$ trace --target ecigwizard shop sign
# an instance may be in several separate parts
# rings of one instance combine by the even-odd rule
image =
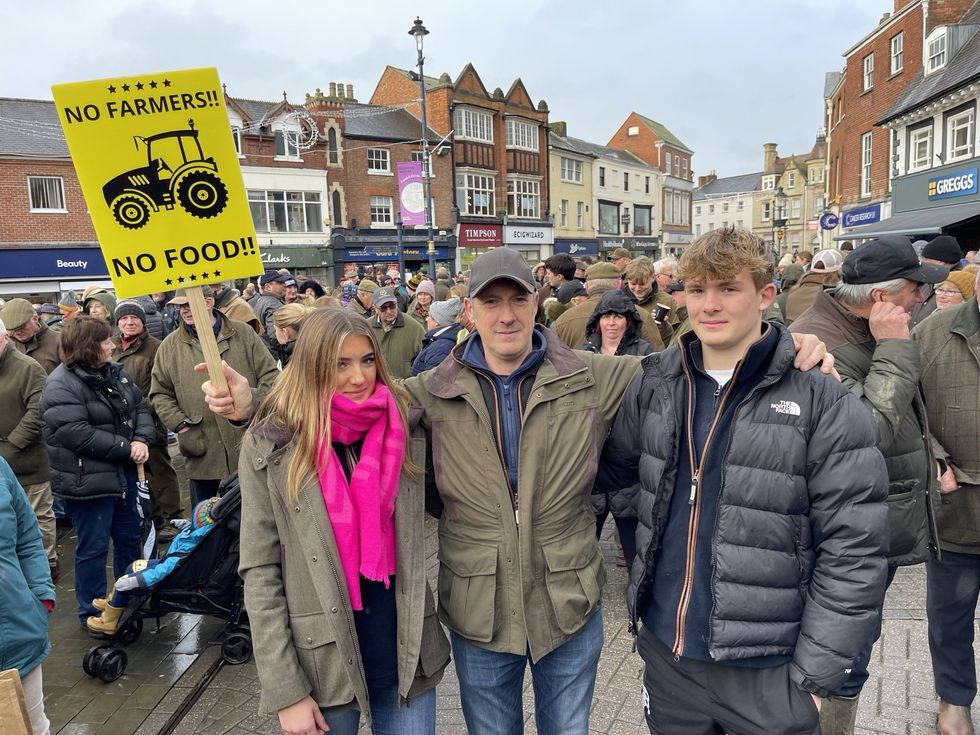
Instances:
[[[264,270],[216,69],[206,67],[52,86],[56,108],[111,278],[119,296],[125,297],[224,280],[249,277]]]

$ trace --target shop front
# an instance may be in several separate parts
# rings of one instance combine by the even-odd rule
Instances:
[[[474,261],[479,255],[503,244],[503,225],[492,223],[459,223],[457,233],[459,247],[458,254],[458,269],[464,271],[469,269]]]
[[[606,261],[614,249],[623,248],[629,250],[633,257],[645,256],[654,259],[659,258],[659,241],[657,237],[650,238],[619,236],[620,237],[602,238],[598,240],[601,258]]]
[[[677,257],[683,252],[684,248],[692,242],[694,238],[692,234],[688,232],[673,232],[665,229],[663,233],[663,240],[661,244],[662,257],[669,255]]]
[[[260,246],[261,258],[265,269],[288,269],[297,280],[313,279],[325,285],[331,285],[336,281],[333,269],[334,257],[331,248],[325,245],[287,246]]]
[[[891,216],[883,216],[876,222],[844,234],[835,236],[834,240],[877,237],[888,234],[906,235],[912,239],[930,239],[942,233],[955,237],[964,251],[975,250],[980,246],[980,157],[895,178],[892,189]]]
[[[335,234],[333,238],[333,254],[338,273],[372,268],[384,271],[398,268],[399,252],[397,232],[373,231],[369,234],[353,233]],[[402,248],[407,276],[423,269],[428,271],[428,244],[426,236],[413,230],[411,234],[404,234]],[[456,237],[452,235],[439,235],[434,238],[436,267],[446,267],[454,273],[456,253]]]
[[[33,301],[55,302],[63,299],[62,295],[71,292],[79,293],[92,284],[111,289],[112,285],[101,250],[97,247],[60,248],[13,247],[7,242],[0,251],[0,298],[23,297]]]
[[[600,243],[596,240],[564,239],[556,239],[554,245],[553,250],[554,254],[565,253],[576,259],[582,258],[586,258],[598,259],[600,251]]]
[[[508,224],[503,227],[503,243],[505,247],[518,251],[532,266],[550,256],[554,243],[554,230],[552,224],[540,225],[516,225]]]

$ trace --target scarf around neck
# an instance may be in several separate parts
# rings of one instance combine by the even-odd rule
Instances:
[[[330,399],[331,441],[347,445],[362,441],[360,457],[352,468],[349,482],[339,459],[331,444],[323,441],[320,445],[317,470],[323,497],[343,569],[352,609],[363,610],[360,586],[360,577],[390,585],[390,577],[396,570],[394,507],[406,445],[404,423],[395,398],[383,384],[378,383],[373,394],[360,404],[337,393]]]

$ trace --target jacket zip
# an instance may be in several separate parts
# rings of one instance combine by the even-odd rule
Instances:
[[[737,366],[717,407],[701,454],[695,467],[695,450],[693,438],[694,400],[694,379],[687,366],[683,351],[681,351],[681,362],[688,379],[687,438],[692,483],[689,504],[691,508],[688,531],[685,566],[685,576],[675,620],[676,629],[673,651],[675,661],[679,660],[684,648],[684,644],[686,617],[693,588],[694,561],[697,544],[697,531],[701,513],[700,473],[709,450],[713,437],[726,403],[737,381],[738,374],[741,368],[741,361]],[[719,395],[720,385],[714,395]]]

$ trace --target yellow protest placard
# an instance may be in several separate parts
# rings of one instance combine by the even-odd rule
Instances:
[[[202,68],[56,85],[51,89],[79,181],[115,288],[119,296],[126,297],[255,275],[264,271],[216,68]]]

